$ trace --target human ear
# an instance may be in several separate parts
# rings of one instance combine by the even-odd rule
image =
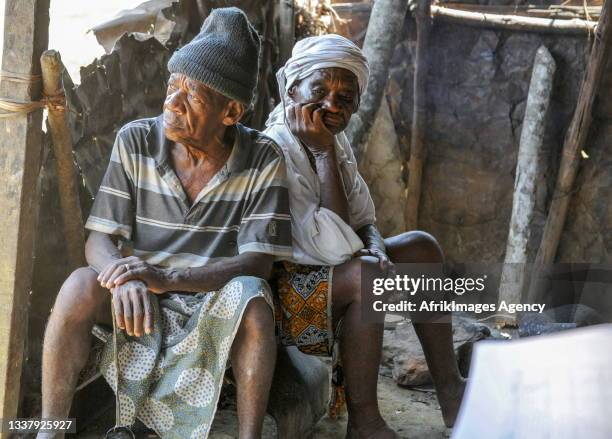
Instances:
[[[239,122],[242,118],[246,110],[244,104],[235,100],[231,100],[227,104],[224,117],[222,123],[227,126],[232,126]]]

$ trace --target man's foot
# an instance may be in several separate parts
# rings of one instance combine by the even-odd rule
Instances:
[[[460,381],[453,385],[445,386],[444,392],[438,392],[437,397],[441,410],[445,427],[452,428],[456,420],[465,389],[466,385],[466,380],[462,377]]]
[[[388,426],[383,419],[378,421],[361,426],[355,426],[348,421],[346,439],[401,439],[399,435]]]

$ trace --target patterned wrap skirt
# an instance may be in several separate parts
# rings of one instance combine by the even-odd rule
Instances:
[[[295,346],[305,354],[332,357],[332,393],[329,406],[329,416],[335,418],[343,408],[345,400],[342,368],[337,344],[336,335],[340,331],[341,322],[334,329],[332,317],[332,288],[333,266],[303,265],[285,261],[275,263],[270,283],[273,293],[275,314],[276,332],[279,343],[284,346]]]

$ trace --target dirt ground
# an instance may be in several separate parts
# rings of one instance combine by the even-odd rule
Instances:
[[[421,391],[399,388],[392,379],[379,375],[379,402],[384,417],[392,428],[404,439],[444,439],[449,437],[451,430],[446,428],[443,423],[439,407],[434,393],[429,391]],[[217,412],[209,439],[236,439],[238,435],[237,416],[235,410],[227,409],[222,409]],[[313,439],[344,439],[347,419],[345,414],[334,421],[326,417],[319,421],[314,430]],[[97,439],[112,426],[114,419],[114,408],[110,408],[96,425],[92,425],[87,431],[78,435],[82,439]],[[274,421],[269,417],[265,421],[263,439],[276,439],[276,430]],[[152,434],[137,434],[138,439],[151,438],[157,438]]]
[[[441,439],[449,437],[451,430],[446,428],[443,423],[441,413],[434,393],[411,390],[398,387],[392,379],[380,375],[379,380],[379,403],[384,417],[392,428],[403,438],[418,439]],[[313,438],[318,439],[343,439],[346,431],[346,414],[337,420],[323,419],[317,424]]]
[[[444,426],[438,404],[434,393],[399,388],[391,378],[379,376],[379,402],[383,415],[389,424],[402,438],[419,439],[443,439],[449,437],[451,430]],[[236,412],[221,409],[217,414],[210,439],[233,439],[237,438]],[[320,420],[314,429],[313,439],[345,439],[347,418],[345,414],[336,420],[332,420],[326,417]],[[271,419],[265,423],[263,439],[276,439],[276,433],[274,423]]]

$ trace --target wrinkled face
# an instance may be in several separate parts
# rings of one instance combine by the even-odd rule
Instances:
[[[335,134],[344,130],[347,126],[353,113],[357,111],[359,104],[359,90],[357,78],[351,71],[341,68],[328,68],[318,70],[294,85],[290,88],[288,94],[293,101],[300,104],[315,103],[325,110],[323,120],[328,129]]]
[[[174,73],[169,78],[166,98],[163,107],[163,117],[165,134],[167,138],[175,142],[197,147],[207,143],[214,139],[222,139],[227,126],[233,125],[239,121],[244,111],[244,107],[241,103],[231,100],[205,85],[182,74]]]

